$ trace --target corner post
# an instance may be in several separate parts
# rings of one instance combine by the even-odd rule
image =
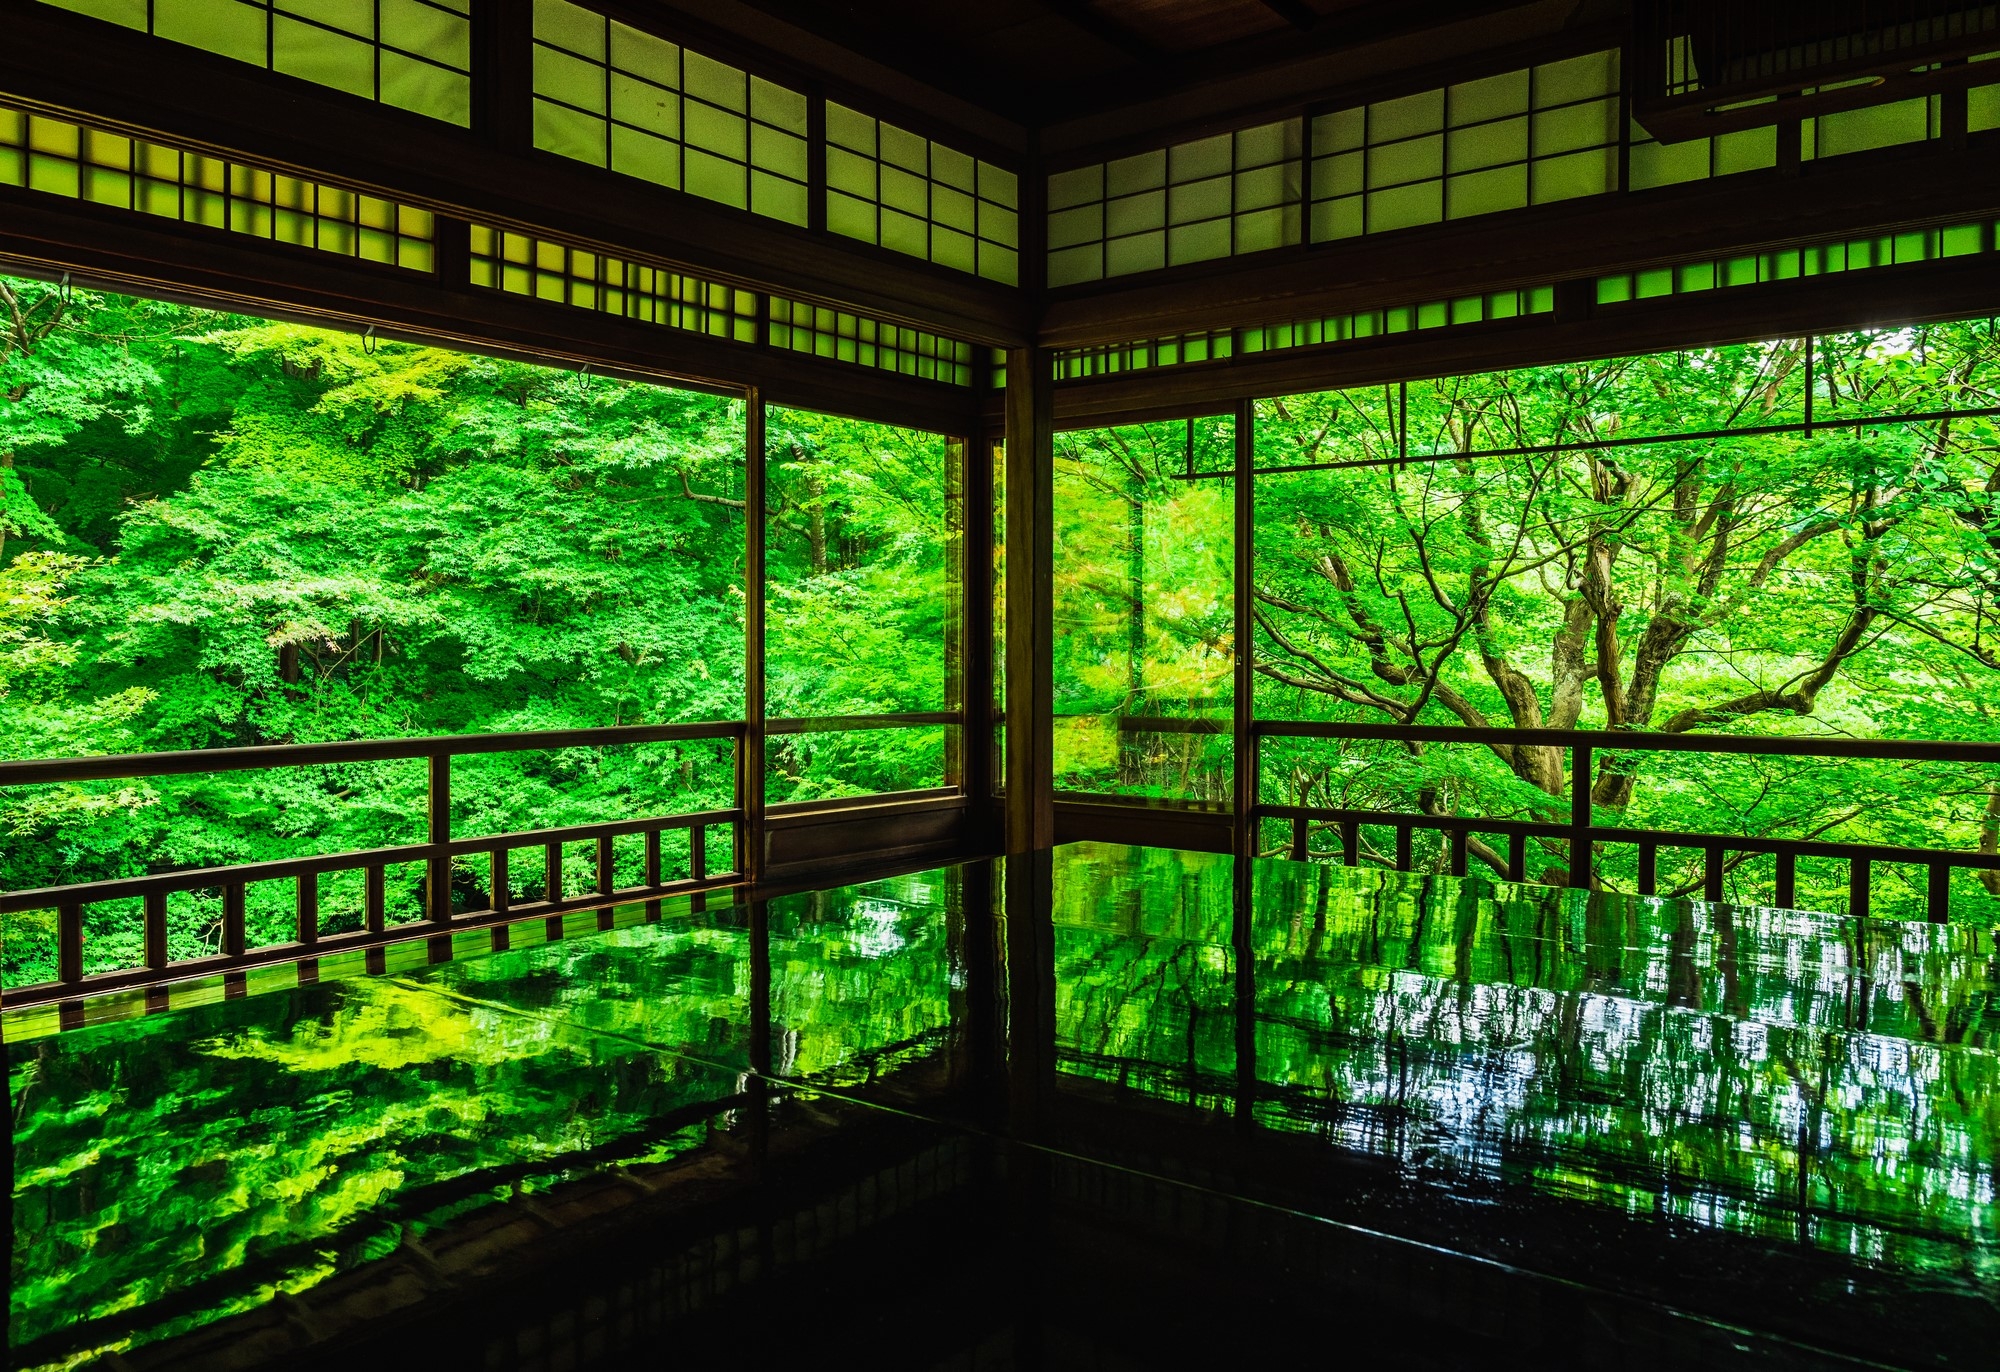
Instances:
[[[765,864],[765,600],[766,412],[761,389],[752,386],[745,393],[745,545],[744,568],[745,618],[745,732],[738,750],[737,799],[743,813],[737,868],[752,886],[763,879]]]
[[[1046,849],[1054,845],[1053,784],[1053,362],[1048,350],[1032,346],[1008,350],[1006,398],[1006,730],[1006,847],[1011,854]]]

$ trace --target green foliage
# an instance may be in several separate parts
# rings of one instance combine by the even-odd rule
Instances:
[[[1254,462],[1261,469],[1364,464],[1265,472],[1255,481],[1256,712],[1260,718],[1869,738],[1991,739],[2000,696],[2000,427],[1990,418],[1868,425],[1868,417],[1996,406],[2000,329],[1983,320],[1814,340],[1813,434],[1768,431],[1806,418],[1807,344],[1792,339],[1263,400],[1255,407]],[[1230,421],[1202,419],[1062,435],[1057,466],[1058,772],[1067,788],[1211,801],[1228,797],[1227,746],[1214,736],[1146,732],[1141,715],[1228,716],[1233,661],[1229,478],[1218,476],[1233,464]],[[1804,837],[1991,852],[2000,847],[2000,768],[1633,753],[1600,756],[1591,795],[1599,823],[1748,836]],[[1567,822],[1568,767],[1564,749],[1269,742],[1260,781],[1270,802]],[[1845,909],[1845,864],[1804,865],[1797,899],[1818,909]],[[1922,914],[1923,874],[1888,869],[1873,906],[1878,914]],[[1954,918],[2000,919],[2000,882],[1962,874],[1954,889]],[[1725,888],[1745,904],[1774,898],[1769,860],[1732,860]],[[1699,851],[1662,851],[1662,890],[1700,890]],[[1598,857],[1602,880],[1633,890],[1637,847],[1609,844]],[[1568,856],[1555,839],[1530,846],[1532,873],[1562,883]],[[1474,837],[1473,863],[1504,873],[1506,841]],[[1365,831],[1362,861],[1392,862],[1390,836]],[[1443,871],[1448,852],[1438,839],[1419,840],[1418,865]],[[1561,447],[1714,431],[1722,436],[1598,448]]]
[[[1053,882],[1056,1046],[1059,1071],[1194,1111],[1229,1114],[1252,1079],[1256,1125],[1391,1160],[1403,1178],[1489,1201],[1498,1186],[1817,1249],[1871,1266],[1980,1290],[1993,1280],[2000,1003],[1992,990],[1993,939],[1985,932],[1915,923],[1865,926],[1838,917],[1742,910],[1525,885],[1257,862],[1248,910],[1238,910],[1230,858],[1078,843],[1057,849]],[[1247,986],[1254,1055],[1239,1063],[1234,1027]],[[1235,972],[1236,947],[1251,959],[1247,981]]]
[[[1221,801],[1229,795],[1230,751],[1227,735],[1147,731],[1134,719],[1229,720],[1233,701],[1233,483],[1227,480],[1185,481],[1186,472],[1226,470],[1233,459],[1234,425],[1227,419],[1143,424],[1058,435],[1054,492],[1057,504],[1055,610],[1056,762],[1059,787],[1074,791]]]
[[[959,513],[947,487],[956,455],[938,435],[775,408],[767,416],[769,467],[767,538],[767,711],[772,719],[940,711],[948,708],[945,667],[958,599],[951,550]],[[769,742],[770,800],[804,800],[943,785],[945,730],[922,728],[778,737]]]
[[[390,1254],[465,1213],[582,1176],[699,1153],[728,1125],[751,1064],[752,950],[748,911],[738,906],[697,913],[672,908],[664,921],[381,977],[354,976],[28,1038],[10,1022],[7,1062],[15,1143],[10,1345],[20,1366],[74,1366],[261,1305],[276,1291],[298,1291]],[[771,901],[771,1001],[776,1077],[820,1087],[852,1087],[948,1052],[963,1014],[953,873],[936,873]]]
[[[0,277],[0,707],[7,720],[0,756],[31,758],[743,717],[743,412],[739,401]],[[949,590],[944,443],[925,435],[803,414],[774,414],[771,711],[782,715],[941,708]],[[0,889],[18,889],[420,840],[425,784],[420,764],[390,763],[16,790],[0,796]],[[727,806],[734,788],[728,747],[700,744],[517,754],[461,760],[455,769],[453,826],[464,835]],[[943,730],[805,738],[773,755],[796,798],[936,784]],[[88,911],[87,967],[129,966],[139,951],[136,911],[95,905]],[[170,910],[170,952],[183,958],[216,948],[220,894],[193,894]],[[54,966],[46,919],[12,922],[3,973],[11,985],[48,979]],[[252,942],[289,938],[292,896],[273,882],[249,888]],[[359,884],[334,880],[322,910],[329,929],[359,919]],[[417,874],[392,875],[392,904],[415,901]]]

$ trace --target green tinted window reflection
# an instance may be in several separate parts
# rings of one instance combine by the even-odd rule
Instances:
[[[1187,472],[1228,472],[1234,460],[1233,420],[1222,417],[1062,433],[1056,448],[1055,714],[1057,787],[1066,791],[1220,804],[1229,796],[1234,653],[1233,505],[1230,479],[1186,480]]]

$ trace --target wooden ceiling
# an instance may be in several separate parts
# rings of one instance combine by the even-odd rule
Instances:
[[[753,8],[1026,125],[1038,126],[1299,58],[1303,54],[1376,41],[1471,17],[1524,7],[1528,0],[746,0]]]

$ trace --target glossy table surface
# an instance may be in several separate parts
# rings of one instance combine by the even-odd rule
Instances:
[[[386,1263],[413,1264],[507,1208],[615,1178],[652,1197],[687,1176],[768,1227],[772,1175],[758,1160],[788,1139],[851,1137],[865,1164],[870,1120],[932,1131],[1008,1197],[991,1234],[960,1215],[946,1240],[1044,1265],[1051,1237],[1122,1214],[1117,1262],[1204,1271],[1192,1231],[1133,1232],[1129,1211],[1169,1197],[1317,1235],[1318,1268],[1271,1256],[1289,1291],[1385,1309],[1372,1267],[1468,1290],[1502,1282],[1501,1307],[1602,1298],[1617,1321],[1674,1320],[1757,1364],[1956,1365],[1997,1345],[2000,1095],[1991,932],[1636,898],[1078,843],[1039,856],[976,863],[750,904],[669,905],[663,918],[515,925],[507,951],[465,934],[444,962],[413,941],[371,976],[358,964],[271,972],[245,986],[185,982],[149,1012],[144,994],[4,1017],[12,1109],[10,1342],[17,1366],[77,1366],[106,1351],[144,1363],[284,1298],[304,1305]],[[1125,1316],[1064,1314],[1111,1345]],[[1055,1300],[1044,1291],[1009,1310],[1010,1332]],[[1217,1281],[1252,1280],[1258,1258],[1237,1255]]]

